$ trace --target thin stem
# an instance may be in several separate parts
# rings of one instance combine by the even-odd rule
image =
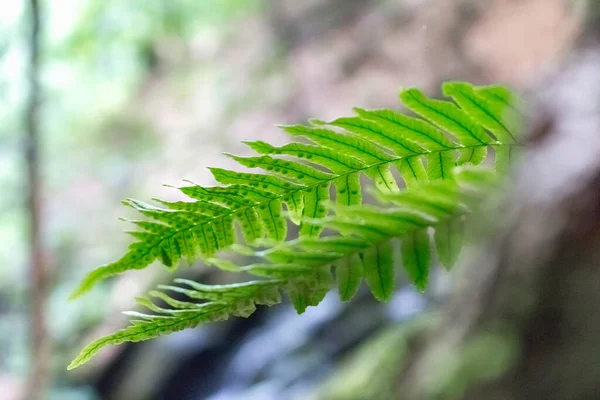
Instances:
[[[40,47],[41,13],[39,0],[29,0],[29,15],[31,27],[29,39],[29,67],[28,72],[29,94],[25,114],[25,158],[27,174],[27,195],[26,204],[29,216],[29,234],[30,269],[29,273],[30,283],[29,303],[30,311],[30,324],[31,358],[30,375],[25,398],[31,400],[41,399],[48,379],[48,367],[50,355],[50,343],[46,329],[45,311],[47,295],[48,273],[42,234],[43,229],[42,220],[42,192],[40,174],[39,140],[40,132]]]

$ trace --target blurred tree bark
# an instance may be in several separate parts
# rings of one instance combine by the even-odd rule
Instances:
[[[49,358],[50,354],[49,339],[46,329],[45,309],[46,305],[48,276],[42,234],[42,202],[39,153],[40,119],[40,50],[41,12],[39,0],[29,0],[30,27],[29,46],[29,68],[28,72],[29,94],[25,115],[25,156],[27,175],[27,209],[29,217],[30,285],[29,301],[30,311],[30,350],[31,360],[29,381],[26,390],[26,399],[38,399],[43,397],[43,392],[47,382]]]
[[[399,375],[398,399],[524,399],[579,400],[600,398],[600,246],[600,78],[600,0],[588,0],[583,14],[585,22],[580,41],[561,69],[544,81],[532,93],[532,120],[528,129],[528,144],[522,164],[515,173],[516,186],[505,213],[497,214],[492,222],[500,226],[493,238],[480,245],[476,253],[460,272],[457,286],[444,308],[441,321],[411,355]]]

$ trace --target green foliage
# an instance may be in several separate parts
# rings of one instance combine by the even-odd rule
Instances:
[[[247,144],[262,156],[254,157],[230,156],[246,167],[263,169],[267,174],[244,173],[211,168],[214,178],[224,186],[206,188],[195,185],[178,188],[193,202],[160,202],[164,207],[157,207],[133,199],[124,202],[154,221],[133,221],[142,231],[130,232],[137,240],[120,260],[97,269],[88,276],[74,296],[81,295],[102,279],[132,269],[143,269],[157,259],[168,267],[175,267],[181,258],[211,257],[218,251],[235,243],[234,223],[238,222],[247,243],[263,238],[281,241],[286,238],[286,221],[282,213],[284,203],[293,222],[300,223],[301,236],[318,236],[322,228],[309,220],[323,218],[327,212],[323,202],[330,199],[329,186],[335,186],[337,204],[354,205],[361,203],[360,175],[364,174],[374,182],[376,188],[383,192],[397,192],[399,188],[391,170],[395,166],[408,187],[418,182],[448,178],[455,165],[480,164],[484,161],[489,147],[506,152],[516,144],[511,133],[494,139],[475,119],[482,112],[500,121],[508,120],[503,109],[490,106],[488,99],[496,97],[505,90],[499,87],[474,88],[465,83],[448,83],[443,88],[451,94],[461,88],[461,96],[470,99],[469,107],[462,109],[450,102],[429,99],[416,89],[404,90],[400,96],[406,106],[426,119],[409,117],[390,110],[358,111],[359,117],[337,119],[327,125],[343,128],[347,132],[338,132],[323,126],[288,126],[283,128],[293,136],[303,136],[314,144],[295,142],[278,148],[260,141]],[[293,161],[282,159],[276,156],[291,156]]]
[[[356,110],[357,116],[328,122],[316,121],[310,126],[284,126],[288,134],[310,140],[275,147],[261,141],[247,143],[260,155],[252,157],[230,156],[247,168],[261,168],[265,173],[236,172],[212,168],[213,175],[222,187],[185,186],[178,189],[195,201],[185,202],[158,201],[162,208],[134,200],[124,202],[151,220],[131,221],[140,229],[131,233],[137,240],[121,260],[101,267],[89,274],[73,296],[81,295],[102,279],[132,269],[143,269],[157,259],[170,268],[175,268],[181,259],[201,258],[208,264],[233,272],[243,272],[265,279],[229,286],[207,286],[181,280],[188,288],[169,286],[149,295],[166,303],[170,308],[159,307],[148,298],[139,299],[139,303],[152,311],[152,315],[135,313],[131,326],[88,345],[69,367],[74,368],[88,360],[104,345],[149,339],[203,323],[226,319],[229,315],[248,316],[259,306],[279,303],[281,292],[286,293],[299,313],[321,301],[333,285],[335,272],[341,299],[350,301],[363,279],[379,301],[388,301],[394,292],[396,267],[400,263],[419,290],[426,289],[434,248],[446,268],[451,269],[460,251],[466,216],[475,211],[498,177],[490,168],[472,169],[486,161],[490,148],[494,150],[496,161],[504,168],[513,147],[517,146],[514,109],[510,107],[510,92],[500,86],[474,87],[467,83],[449,82],[442,88],[454,101],[430,99],[417,89],[402,90],[400,97],[405,106],[418,116],[409,116],[390,110]],[[224,249],[259,258],[259,263],[240,266],[215,254]],[[379,205],[362,205],[361,175],[372,181]],[[286,213],[292,222],[300,225],[298,238],[285,242],[287,235]],[[168,295],[165,291],[183,294],[193,301],[179,301]],[[240,229],[246,245],[236,244],[236,223]],[[394,171],[398,171],[406,189],[398,185]],[[335,189],[335,199],[330,198],[330,187]]]

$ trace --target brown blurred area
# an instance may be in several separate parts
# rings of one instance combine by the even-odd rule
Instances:
[[[579,0],[263,0],[253,10],[228,17],[218,24],[193,24],[184,37],[179,30],[167,31],[136,44],[142,59],[125,91],[115,90],[109,76],[94,86],[68,87],[74,92],[57,101],[57,87],[70,80],[73,86],[88,79],[86,74],[71,76],[51,63],[74,65],[82,71],[96,58],[66,56],[59,39],[48,63],[44,101],[46,115],[61,113],[60,119],[46,118],[43,163],[46,253],[52,272],[52,293],[47,300],[51,340],[55,342],[46,397],[59,399],[302,399],[316,392],[351,352],[403,318],[391,306],[383,308],[364,295],[347,308],[331,300],[322,309],[293,320],[290,315],[274,310],[264,311],[249,320],[233,321],[150,343],[124,345],[106,350],[87,368],[66,374],[63,367],[85,342],[123,326],[127,319],[118,312],[134,307],[134,297],[173,277],[157,266],[122,276],[78,305],[66,304],[67,293],[88,270],[118,257],[129,242],[116,217],[134,215],[120,207],[119,200],[126,197],[177,199],[177,192],[160,184],[179,185],[184,178],[207,186],[215,183],[206,167],[237,168],[222,152],[250,155],[242,140],[263,140],[282,145],[287,138],[274,124],[300,123],[312,117],[325,120],[352,114],[352,108],[399,107],[397,95],[399,87],[418,87],[433,95],[439,95],[439,84],[446,80],[467,80],[476,84],[503,83],[526,95],[563,67],[582,29]],[[297,328],[304,323],[307,328],[294,343],[283,342],[279,350],[245,372],[242,358],[251,346],[265,346],[272,335],[294,335],[295,331],[278,331],[275,327],[283,323]],[[27,372],[20,361],[15,369],[0,361],[0,398],[11,400],[23,397]],[[14,293],[0,285],[0,317],[17,318],[25,311],[11,303]],[[406,288],[419,312],[439,302],[435,288],[425,301]],[[201,276],[209,283],[223,278],[199,266],[196,271],[180,271],[186,276]],[[43,9],[48,35],[58,9],[47,0]],[[127,21],[113,27],[116,37],[139,27]],[[0,354],[21,346],[8,339],[0,343]],[[115,54],[96,49],[94,55],[108,64]],[[88,96],[78,104],[87,111],[69,107],[77,98],[77,89]],[[82,11],[89,24],[95,24],[94,13]],[[16,326],[10,323],[0,329],[9,333]],[[67,317],[77,322],[65,329]],[[20,265],[6,255],[6,263]],[[18,231],[10,226],[0,233]],[[19,333],[28,329],[20,324]]]

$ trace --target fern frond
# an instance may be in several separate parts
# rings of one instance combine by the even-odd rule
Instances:
[[[237,246],[238,252],[260,257],[263,262],[240,267],[222,259],[206,260],[214,265],[232,271],[244,272],[267,279],[231,285],[208,286],[184,279],[175,279],[180,286],[159,286],[160,291],[151,291],[149,296],[163,301],[172,308],[166,309],[157,305],[149,298],[139,298],[138,303],[156,314],[129,313],[135,318],[128,327],[114,334],[101,338],[85,347],[68,368],[74,368],[86,362],[104,346],[150,339],[204,323],[224,320],[230,315],[246,317],[252,314],[258,305],[270,306],[281,301],[281,292],[286,293],[300,314],[308,307],[318,305],[333,285],[332,266],[335,272],[339,294],[343,301],[351,300],[363,279],[379,301],[388,301],[394,292],[397,261],[393,241],[400,239],[402,265],[417,288],[424,290],[428,280],[432,249],[436,247],[441,257],[454,257],[456,242],[451,237],[446,241],[449,226],[477,209],[481,201],[498,182],[496,174],[489,170],[462,170],[450,180],[432,182],[415,189],[380,194],[381,206],[355,205],[331,205],[336,214],[312,222],[321,227],[331,229],[339,234],[320,238],[304,236],[260,251],[242,246]],[[167,292],[185,295],[189,300],[182,301],[173,298]],[[430,237],[427,229],[436,229],[435,240]]]
[[[479,209],[482,199],[490,195],[490,191],[498,185],[498,175],[490,169],[475,170],[463,170],[453,175],[453,179],[428,183],[420,187],[393,193],[385,193],[378,196],[383,205],[356,205],[352,206],[330,205],[335,214],[314,222],[338,234],[320,238],[304,237],[271,247],[266,250],[251,252],[254,256],[262,257],[266,262],[243,267],[239,269],[256,275],[286,279],[291,282],[298,278],[304,278],[309,271],[325,271],[334,265],[341,298],[347,301],[351,298],[363,277],[377,299],[387,301],[393,293],[395,265],[402,264],[413,282],[419,289],[424,290],[427,283],[433,250],[454,262],[463,241],[448,232],[453,229],[464,231],[465,217]],[[394,253],[392,242],[400,238],[401,248],[400,257]],[[434,235],[430,235],[430,230],[434,230]]]
[[[328,213],[322,203],[330,199],[330,186],[335,187],[335,201],[345,206],[361,204],[360,175],[366,175],[380,191],[393,193],[399,190],[392,171],[397,170],[408,187],[425,181],[449,178],[453,166],[466,164],[479,165],[485,161],[490,147],[494,150],[499,167],[503,169],[517,143],[511,115],[512,93],[503,87],[477,87],[461,82],[450,82],[443,85],[444,93],[455,101],[430,99],[417,89],[404,90],[400,96],[403,103],[420,117],[412,117],[390,110],[356,110],[358,116],[338,119],[329,123],[316,122],[317,126],[284,126],[284,130],[292,136],[308,139],[311,143],[294,142],[280,147],[273,146],[261,141],[246,143],[260,155],[253,157],[230,156],[245,167],[263,169],[263,174],[236,172],[215,168],[211,169],[213,176],[222,186],[205,188],[194,184],[178,188],[193,201],[187,202],[169,202],[157,200],[163,207],[152,206],[139,201],[129,200],[124,202],[155,222],[133,221],[140,230],[129,233],[137,239],[121,259],[96,269],[85,278],[72,297],[77,297],[105,278],[133,269],[143,269],[157,259],[170,268],[176,267],[181,259],[211,258],[218,251],[236,243],[235,224],[239,225],[245,241],[250,243],[262,238],[284,241],[287,234],[286,220],[282,212],[286,209],[294,223],[300,224],[300,235],[310,237],[318,236],[323,228],[312,221],[324,218]],[[452,260],[450,253],[445,259]]]

